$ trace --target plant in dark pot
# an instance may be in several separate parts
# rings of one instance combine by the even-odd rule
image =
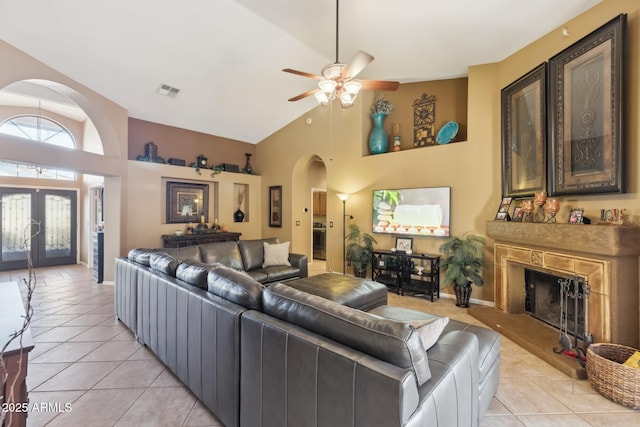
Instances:
[[[480,273],[485,265],[485,254],[484,249],[486,241],[483,237],[476,235],[467,233],[461,237],[452,237],[440,246],[440,250],[443,254],[443,258],[440,265],[444,273],[444,283],[447,284],[453,283],[456,297],[456,306],[465,308],[469,306],[469,301],[472,289],[471,284],[473,283],[479,286],[483,285],[484,281]]]
[[[372,261],[373,243],[378,243],[369,233],[362,233],[357,224],[349,224],[349,233],[344,237],[347,243],[346,248],[345,255],[347,262],[352,263],[355,277],[366,277],[367,269],[371,264]]]

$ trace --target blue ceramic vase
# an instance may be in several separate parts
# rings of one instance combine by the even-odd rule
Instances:
[[[384,113],[373,113],[371,115],[373,122],[373,127],[369,139],[369,149],[371,154],[378,154],[387,152],[389,143],[387,134],[384,129],[383,124],[385,119],[387,115]]]

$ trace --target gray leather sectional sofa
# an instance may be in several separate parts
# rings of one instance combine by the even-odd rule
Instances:
[[[406,321],[429,318],[428,314],[386,305],[386,298],[381,298],[375,282],[367,281],[351,300],[351,307],[331,300],[332,294],[325,289],[314,296],[313,280],[302,278],[266,286],[243,272],[219,264],[185,260],[168,254],[145,250],[132,250],[128,257],[116,259],[116,314],[208,408],[227,426],[478,426],[496,391],[499,377],[500,336],[491,330],[451,320],[435,345],[425,352],[416,331]],[[370,291],[376,294],[374,298],[365,298]],[[342,292],[339,301],[347,301]]]

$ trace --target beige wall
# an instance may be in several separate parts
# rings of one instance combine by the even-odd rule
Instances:
[[[126,182],[126,170],[124,162],[127,150],[127,112],[123,108],[18,50],[4,41],[0,41],[0,57],[4,66],[0,69],[0,88],[25,79],[39,79],[53,82],[51,88],[70,98],[86,112],[97,129],[105,155],[101,155],[94,152],[75,150],[71,151],[7,136],[0,136],[0,159],[74,170],[79,173],[86,173],[110,177],[105,182],[105,205],[107,221],[105,227],[109,232],[105,236],[105,280],[112,280],[114,260],[121,252],[122,234],[121,223],[126,221],[120,208]],[[59,187],[60,183],[52,183],[51,186]],[[91,141],[95,146],[95,136]],[[48,183],[38,183],[42,186]]]
[[[176,158],[185,160],[186,165],[196,162],[197,156],[201,154],[207,156],[209,165],[217,165],[223,163],[238,165],[241,169],[245,167],[246,161],[245,153],[255,154],[255,145],[248,143],[159,124],[137,119],[129,118],[128,160],[135,160],[138,155],[144,155],[144,145],[149,142],[154,142],[158,147],[158,155],[165,159]]]
[[[253,239],[261,237],[260,211],[261,197],[261,176],[223,172],[212,177],[205,171],[198,175],[193,168],[158,164],[136,161],[128,161],[128,176],[131,184],[126,199],[128,221],[126,231],[128,239],[124,253],[135,247],[162,247],[162,234],[172,234],[177,230],[186,231],[187,224],[174,224],[166,222],[166,200],[165,195],[166,181],[190,182],[209,185],[209,226],[217,216],[220,225],[226,225],[230,231],[242,233],[241,239]],[[246,217],[243,223],[233,223],[233,214],[237,208],[236,195],[237,185],[246,185],[247,191],[245,195]]]
[[[310,157],[317,155],[325,162],[327,169],[328,211],[327,222],[334,221],[334,227],[327,229],[327,267],[337,272],[342,270],[342,206],[335,194],[344,192],[352,194],[347,203],[347,213],[355,216],[354,221],[364,230],[371,230],[371,189],[386,187],[450,186],[452,190],[452,207],[451,230],[456,235],[469,231],[484,235],[486,222],[494,218],[501,196],[501,147],[500,90],[536,66],[622,12],[628,13],[628,123],[627,130],[628,194],[622,194],[561,197],[560,220],[568,216],[569,207],[584,207],[586,216],[596,217],[602,207],[627,208],[632,222],[640,223],[637,195],[639,185],[637,172],[638,107],[638,54],[640,50],[640,4],[635,0],[608,0],[566,24],[572,36],[567,40],[562,37],[559,28],[501,62],[470,67],[468,79],[467,140],[440,146],[411,149],[373,156],[363,155],[371,126],[368,114],[375,94],[364,92],[351,110],[341,111],[335,102],[326,108],[317,107],[257,145],[256,161],[263,175],[263,192],[270,185],[283,185],[284,227],[278,232],[280,240],[291,240],[293,249],[306,252],[306,234],[309,218],[301,212],[308,195],[301,177],[306,173]],[[388,131],[392,123],[412,108],[408,101],[417,98],[424,92],[432,94],[434,81],[401,86],[398,92],[384,94],[397,107],[386,122]],[[474,288],[473,299],[493,301],[492,257],[484,274],[487,285]],[[438,112],[447,110],[457,97],[437,96],[437,124],[450,120],[464,122],[465,114],[457,111],[448,118],[439,117]],[[415,238],[414,249],[418,252],[437,253],[442,238]],[[401,120],[403,147],[407,149],[408,129],[412,122],[403,116]],[[391,248],[394,243],[392,237],[375,235],[379,248]],[[300,220],[302,227],[294,226]],[[262,231],[266,233],[266,221]]]

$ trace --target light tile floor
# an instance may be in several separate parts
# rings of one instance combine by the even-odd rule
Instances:
[[[28,420],[28,427],[49,426],[83,427],[108,426],[218,426],[222,425],[196,398],[147,348],[140,345],[129,330],[115,319],[113,307],[113,285],[108,283],[96,285],[91,282],[91,271],[83,265],[37,269],[37,286],[32,299],[34,314],[31,328],[36,345],[30,356],[28,382],[31,410]],[[509,340],[503,338],[500,387],[491,407],[483,422],[482,426],[552,426],[563,425],[586,426],[640,426],[640,413],[611,402],[593,391],[587,381],[573,380]],[[389,294],[389,303],[441,315],[472,323],[481,324],[462,309],[455,307],[454,300],[443,298],[431,304],[427,299]],[[27,277],[27,271],[0,272],[0,282],[19,281]],[[310,275],[325,272],[325,263],[314,261],[310,266]]]

